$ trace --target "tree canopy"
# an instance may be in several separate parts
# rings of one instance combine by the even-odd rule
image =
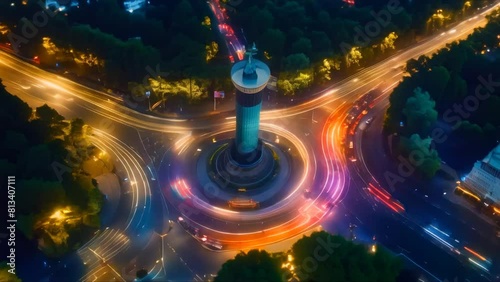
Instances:
[[[301,281],[376,281],[384,282],[395,281],[402,267],[402,263],[382,248],[380,248],[374,253],[369,252],[367,246],[349,241],[342,237],[330,234],[324,231],[311,233],[311,236],[305,236],[297,241],[292,247],[291,252],[294,264],[296,267],[294,271],[296,277]],[[310,262],[310,258],[314,258],[315,262]],[[318,254],[322,254],[320,258]]]
[[[500,66],[499,54],[500,14],[500,9],[496,9],[491,15],[487,16],[488,22],[485,27],[476,29],[468,38],[457,43],[448,44],[445,48],[438,50],[432,57],[422,56],[417,59],[410,59],[406,65],[406,75],[401,82],[393,91],[389,99],[390,105],[387,111],[384,128],[387,133],[396,133],[406,138],[400,138],[404,146],[415,147],[430,147],[421,142],[428,143],[427,135],[433,138],[433,127],[439,127],[441,131],[445,133],[446,144],[437,144],[437,149],[448,156],[462,156],[461,160],[451,157],[449,164],[458,169],[466,169],[463,164],[472,163],[487,154],[500,138],[500,119],[497,112],[500,107],[500,93],[497,89]],[[437,165],[437,156],[431,158],[430,166],[424,174],[431,175]],[[400,126],[400,121],[404,121],[404,127]],[[407,148],[403,151],[410,152],[411,148]],[[412,136],[418,133],[418,137]]]
[[[93,150],[87,140],[84,121],[80,119],[68,121],[56,111],[45,104],[34,111],[22,100],[6,91],[0,81],[0,115],[7,121],[13,122],[2,123],[0,133],[0,167],[3,173],[10,175],[16,175],[16,210],[18,214],[18,226],[24,236],[30,239],[42,239],[43,244],[39,246],[48,256],[60,256],[80,245],[87,232],[91,232],[100,226],[98,217],[104,198],[90,177],[83,172],[82,163],[90,157],[89,152]]]
[[[0,264],[0,281],[7,282],[21,282],[23,281],[16,276],[18,275],[9,272],[10,268],[7,264],[7,261],[1,261]]]
[[[406,117],[406,129],[408,132],[417,133],[422,135],[426,135],[437,120],[438,113],[435,109],[435,103],[430,97],[429,93],[424,91],[420,88],[416,88],[413,95],[407,99],[405,106],[402,110],[403,115]]]
[[[236,257],[225,262],[217,274],[217,276],[214,280],[214,282],[274,282],[282,281],[281,261],[276,257],[263,250],[254,250],[249,251],[248,253],[240,252]]]
[[[309,236],[305,236],[295,242],[288,252],[270,254],[263,250],[251,250],[247,253],[242,252],[223,264],[214,281],[287,281],[293,278],[297,281],[377,281],[384,282],[395,281],[402,268],[402,262],[381,247],[374,253],[369,251],[367,246],[349,241],[340,236],[333,235],[321,230],[321,232],[314,232]]]

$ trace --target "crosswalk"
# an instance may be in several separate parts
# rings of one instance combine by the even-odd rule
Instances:
[[[116,277],[121,277],[108,263],[111,259],[126,249],[130,246],[130,239],[119,230],[107,228],[78,250],[77,252],[87,269],[87,273],[79,281],[91,281],[102,280],[98,277],[105,275],[112,275]]]

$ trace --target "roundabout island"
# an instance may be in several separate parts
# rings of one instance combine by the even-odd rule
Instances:
[[[206,243],[208,237],[217,250],[231,250],[268,245],[297,235],[313,227],[328,211],[320,208],[304,195],[313,189],[316,173],[316,160],[312,149],[307,147],[298,137],[283,127],[273,124],[260,122],[260,114],[262,102],[262,91],[266,86],[270,76],[270,70],[266,64],[253,58],[257,51],[254,44],[252,48],[246,52],[247,59],[232,65],[231,78],[236,90],[236,120],[220,126],[216,131],[195,135],[186,136],[178,141],[172,150],[164,156],[160,176],[164,193],[169,202],[177,208],[182,219],[184,228],[188,226],[193,230],[192,235]]]

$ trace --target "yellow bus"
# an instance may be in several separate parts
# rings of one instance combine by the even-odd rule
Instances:
[[[229,208],[238,209],[253,209],[258,207],[259,205],[259,203],[251,199],[235,199],[228,201]]]

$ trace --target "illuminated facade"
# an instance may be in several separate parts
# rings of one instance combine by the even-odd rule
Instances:
[[[132,13],[132,12],[141,8],[146,4],[146,0],[126,0],[122,3],[124,3],[125,10],[126,10]]]
[[[464,183],[465,187],[475,192],[484,199],[493,203],[500,204],[500,145],[499,145],[494,149],[481,161],[476,162],[472,170],[466,177]]]
[[[78,0],[46,0],[45,2],[45,6],[48,8],[52,7],[60,10],[61,11],[62,11],[71,7],[75,7],[79,5]]]
[[[232,81],[236,88],[236,134],[231,154],[234,160],[241,165],[249,165],[256,162],[260,158],[262,143],[259,139],[259,132],[260,114],[262,102],[262,91],[266,86],[269,80],[270,75],[270,71],[267,65],[260,61],[252,58],[257,50],[255,46],[246,53],[248,56],[248,60],[244,60],[237,63],[232,67],[231,74]]]

